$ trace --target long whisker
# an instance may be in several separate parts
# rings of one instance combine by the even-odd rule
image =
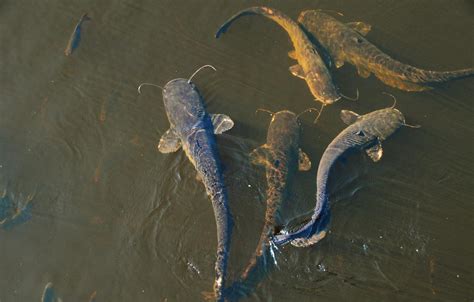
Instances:
[[[383,92],[381,93],[389,96],[392,97],[392,98],[394,101],[393,105],[391,107],[392,109],[395,108],[396,104],[397,104],[397,100],[395,96],[386,92]]]
[[[421,125],[410,125],[405,123],[402,125],[408,127],[413,128],[417,128],[415,129],[420,128],[421,128]]]
[[[309,108],[303,111],[296,116],[297,119],[303,114],[307,112],[310,112],[315,111],[319,112],[319,110],[313,107]]]
[[[342,97],[348,100],[355,101],[357,101],[359,98],[359,91],[357,88],[356,93],[356,97],[354,98],[349,97],[341,93],[339,93]]]
[[[161,89],[162,90],[164,90],[164,88],[158,85],[151,83],[141,83],[138,87],[137,89],[139,94],[141,94],[141,87],[145,85],[148,85],[157,87]]]
[[[260,108],[258,108],[257,110],[256,108],[255,114],[257,114],[259,112],[265,112],[270,114],[270,116],[272,116],[275,114],[269,110]]]
[[[211,65],[205,65],[199,68],[192,74],[188,80],[188,83],[190,83],[192,79],[198,72],[207,67],[210,68],[211,68],[215,71],[217,71],[216,68]]]
[[[321,105],[321,109],[320,109],[318,114],[313,123],[316,124],[318,121],[326,105],[324,103]]]

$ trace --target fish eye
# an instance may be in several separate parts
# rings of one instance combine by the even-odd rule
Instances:
[[[355,42],[359,43],[359,44],[363,42],[363,40],[359,37],[355,37],[354,40]]]
[[[366,136],[364,132],[361,130],[360,130],[356,133],[358,136],[365,137]]]

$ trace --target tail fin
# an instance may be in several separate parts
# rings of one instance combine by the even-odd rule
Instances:
[[[240,11],[228,19],[218,30],[215,35],[216,38],[219,38],[221,34],[226,32],[230,26],[232,22],[241,17],[247,15],[261,15],[269,18],[276,22],[286,30],[287,32],[291,30],[301,30],[297,24],[291,19],[287,16],[277,10],[262,6],[260,7],[251,7]]]
[[[452,71],[431,71],[421,70],[413,75],[413,79],[410,78],[411,81],[415,83],[427,83],[425,84],[434,83],[441,83],[453,80],[474,76],[474,68],[467,68],[469,69],[464,69]]]

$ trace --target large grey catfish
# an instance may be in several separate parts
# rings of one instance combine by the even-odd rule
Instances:
[[[371,159],[376,162],[381,159],[383,152],[381,143],[402,126],[416,127],[414,126],[406,125],[404,115],[398,110],[392,107],[374,111],[364,115],[359,115],[351,111],[345,110],[341,110],[341,118],[349,126],[342,131],[329,145],[323,154],[318,167],[317,180],[316,206],[310,219],[302,227],[295,230],[285,230],[274,236],[273,241],[275,244],[280,245],[290,242],[293,246],[303,247],[313,245],[326,236],[330,218],[329,197],[327,184],[330,170],[334,164],[342,155],[351,150],[365,150]]]
[[[213,298],[219,301],[225,301],[222,291],[225,285],[228,258],[233,222],[229,207],[227,192],[223,178],[221,165],[215,138],[215,134],[220,134],[232,128],[234,124],[230,118],[223,114],[208,114],[201,96],[196,86],[188,79],[179,78],[169,81],[163,88],[163,99],[166,112],[171,128],[161,137],[158,147],[159,151],[163,153],[174,152],[182,148],[188,158],[197,170],[198,176],[202,181],[211,200],[215,217],[217,229],[217,258],[215,268],[216,277],[215,278]],[[211,66],[207,65],[200,68],[195,74],[202,68]]]

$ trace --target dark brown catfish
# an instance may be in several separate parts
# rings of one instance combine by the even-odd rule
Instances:
[[[474,75],[474,68],[451,71],[433,71],[425,70],[402,63],[396,60],[384,53],[363,37],[370,31],[371,26],[362,22],[353,22],[345,24],[326,14],[317,10],[309,10],[301,12],[299,16],[298,21],[309,33],[313,35],[325,50],[330,54],[337,68],[343,66],[344,62],[348,62],[356,67],[360,76],[366,79],[372,73],[383,82],[388,85],[406,91],[420,91],[430,89],[432,85]]]
[[[272,119],[268,128],[266,143],[251,152],[250,157],[253,164],[261,165],[265,167],[266,172],[267,186],[266,195],[267,197],[265,219],[263,227],[257,247],[249,262],[240,277],[226,289],[226,297],[231,301],[237,300],[250,294],[261,281],[266,277],[276,261],[268,262],[268,258],[275,257],[271,239],[275,232],[275,226],[280,222],[277,221],[278,211],[283,202],[288,199],[289,188],[291,187],[291,181],[297,170],[306,171],[310,169],[311,163],[307,155],[299,148],[300,136],[300,127],[297,115],[290,111],[285,110],[272,114]]]
[[[267,143],[252,151],[251,155],[251,159],[254,164],[262,165],[266,168],[267,189],[266,193],[267,197],[267,207],[265,215],[265,221],[255,253],[244,271],[242,277],[246,278],[248,273],[257,265],[257,258],[261,257],[269,249],[271,236],[275,233],[276,217],[277,212],[281,204],[288,196],[289,184],[297,169],[301,171],[308,171],[311,167],[311,163],[308,156],[299,148],[300,132],[300,128],[297,115],[290,111],[285,110],[273,114],[273,116],[267,132]]]
[[[305,80],[312,94],[316,100],[324,104],[331,104],[342,98],[333,82],[331,75],[322,59],[304,31],[300,27],[297,23],[287,16],[280,12],[274,9],[266,7],[252,7],[244,10],[237,13],[227,20],[218,30],[215,36],[217,38],[229,28],[231,23],[242,16],[249,15],[262,15],[274,21],[286,30],[293,44],[294,50],[288,53],[290,57],[298,61],[299,63],[290,67],[290,72],[294,75]]]

